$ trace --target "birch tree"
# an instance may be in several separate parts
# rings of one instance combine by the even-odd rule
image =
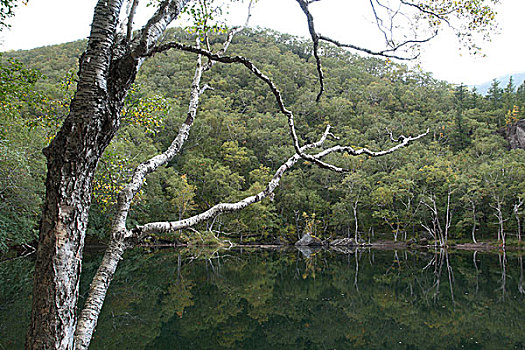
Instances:
[[[239,210],[272,194],[284,173],[301,159],[333,171],[344,172],[344,168],[323,160],[328,154],[341,153],[353,156],[364,155],[375,157],[389,154],[424,136],[426,132],[412,137],[400,137],[392,148],[380,151],[335,144],[322,148],[328,138],[334,138],[329,125],[316,142],[302,144],[296,130],[294,113],[285,106],[280,91],[273,81],[248,59],[241,56],[225,56],[230,36],[221,50],[213,53],[207,44],[206,31],[217,26],[211,22],[214,15],[213,0],[160,0],[152,3],[155,8],[153,15],[139,31],[134,29],[134,19],[140,0],[99,0],[95,7],[91,30],[85,51],[80,58],[77,89],[70,105],[69,113],[56,137],[44,151],[47,161],[46,193],[39,229],[39,241],[36,260],[31,321],[26,343],[26,349],[79,349],[88,347],[107,288],[124,250],[153,232],[173,232],[196,224],[224,212]],[[127,229],[126,222],[130,204],[148,174],[164,164],[180,151],[195,119],[200,95],[208,88],[200,83],[201,75],[215,63],[241,65],[265,84],[275,98],[277,109],[288,121],[290,139],[295,151],[276,171],[264,190],[234,203],[219,203],[204,212],[182,220],[148,223]],[[86,305],[77,320],[76,312],[82,259],[94,173],[102,154],[119,129],[124,101],[143,62],[155,54],[174,49],[196,54],[197,61],[187,116],[171,146],[164,152],[141,164],[135,171],[130,182],[120,193],[112,226],[110,244],[92,284]],[[434,37],[441,26],[446,25],[453,29],[467,46],[475,49],[472,33],[473,28],[483,35],[491,29],[494,17],[493,6],[498,0],[426,1],[391,0],[386,2],[370,0],[370,13],[384,39],[384,48],[377,50],[353,45],[351,41],[343,43],[317,32],[310,7],[319,0],[296,0],[300,10],[304,13],[312,40],[320,88],[317,100],[321,98],[325,88],[320,42],[373,55],[397,59],[411,59],[418,46]],[[168,25],[178,18],[184,12],[192,14],[200,29],[198,33],[202,41],[193,46],[176,42],[161,42],[162,36]],[[398,35],[393,29],[402,27],[407,28]]]

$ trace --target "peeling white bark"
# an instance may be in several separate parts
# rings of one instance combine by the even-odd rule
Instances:
[[[91,199],[91,182],[99,158],[105,148],[108,135],[101,131],[107,126],[110,131],[114,123],[106,117],[109,109],[108,103],[107,78],[111,62],[111,51],[120,9],[121,1],[109,1],[99,1],[95,9],[92,29],[87,48],[81,59],[77,92],[71,104],[70,114],[61,129],[48,148],[44,150],[47,160],[46,195],[40,227],[39,241],[35,269],[31,322],[26,341],[26,349],[71,349],[76,321],[76,308],[84,238]]]
[[[178,230],[194,226],[197,224],[212,218],[222,213],[241,210],[251,204],[254,204],[271,195],[278,186],[283,175],[288,170],[301,159],[300,155],[294,154],[283,164],[279,168],[275,173],[272,179],[264,190],[254,195],[245,198],[235,203],[221,203],[214,206],[202,213],[198,214],[186,219],[169,222],[155,222],[136,227],[133,231],[133,235],[140,240],[145,237],[154,233],[166,233],[175,232]],[[303,152],[308,149],[322,146],[328,134],[330,128],[328,127],[320,140],[315,143],[303,146],[300,150]],[[324,155],[330,154],[326,152]]]
[[[189,0],[163,1],[161,7],[141,33],[140,39],[131,44],[121,42],[117,33],[119,16],[123,0],[99,0],[95,8],[91,31],[86,50],[80,60],[79,79],[75,96],[71,103],[70,112],[61,129],[48,148],[44,150],[47,160],[46,196],[43,208],[35,270],[31,322],[26,341],[26,349],[72,349],[76,323],[76,312],[82,256],[91,198],[92,180],[98,162],[105,149],[119,128],[121,109],[126,95],[144,58],[140,56],[154,44],[169,22],[179,14],[181,7]]]
[[[86,302],[79,316],[75,334],[75,349],[88,349],[107,291],[119,262],[128,245],[133,245],[132,241],[136,239],[126,228],[126,222],[132,200],[140,190],[147,175],[169,162],[173,157],[179,153],[184,143],[187,139],[197,113],[200,95],[208,88],[207,84],[201,88],[200,84],[203,72],[211,68],[211,64],[203,67],[200,54],[198,55],[194,77],[192,81],[189,105],[186,119],[180,128],[177,135],[166,151],[142,163],[135,169],[130,182],[118,195],[116,214],[112,222],[111,237],[111,242],[106,251],[104,258],[91,283]],[[226,40],[221,51],[225,52],[232,40],[237,28]],[[199,42],[197,38],[197,47]]]

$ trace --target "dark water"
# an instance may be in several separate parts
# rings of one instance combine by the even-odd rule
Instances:
[[[109,291],[92,344],[92,349],[525,349],[525,301],[522,257],[515,253],[499,254],[495,253],[453,252],[365,251],[349,254],[321,251],[308,257],[294,249],[287,251],[253,250],[219,252],[167,250],[153,251],[138,249],[129,252],[119,267],[116,278]],[[21,349],[29,316],[31,261],[20,259],[0,264],[0,349]],[[100,259],[100,254],[88,254],[84,265],[85,281],[92,275]]]

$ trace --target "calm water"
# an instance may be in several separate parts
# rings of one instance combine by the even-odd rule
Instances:
[[[523,261],[516,253],[509,254],[463,252],[455,253],[366,250],[350,254],[322,251],[311,254],[293,249],[285,251],[253,250],[224,251],[219,253],[175,250],[152,251],[138,249],[129,252],[119,267],[116,278],[110,289],[92,344],[92,349],[525,349],[525,305]],[[31,261],[20,259],[0,264],[0,349],[21,349],[29,316]],[[92,275],[101,258],[100,254],[86,254],[85,275]]]

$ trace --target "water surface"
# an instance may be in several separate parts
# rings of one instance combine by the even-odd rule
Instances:
[[[269,250],[197,251],[136,249],[127,253],[119,268],[106,300],[92,344],[91,349],[525,349],[525,301],[522,257],[516,254],[469,252],[423,252],[366,250],[345,254],[331,251],[303,252],[293,249],[282,251]],[[21,259],[0,264],[0,349],[22,349],[26,326],[29,319],[32,260]],[[92,276],[101,258],[101,254],[87,254],[82,289],[84,295],[88,279]]]

